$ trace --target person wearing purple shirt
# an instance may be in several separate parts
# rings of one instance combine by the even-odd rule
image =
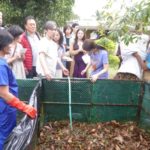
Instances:
[[[91,72],[91,76],[92,76],[99,73],[100,72],[105,68],[105,65],[108,65],[108,55],[107,51],[106,51],[102,49],[100,50],[98,49],[90,55],[91,59],[92,70],[94,71]],[[104,71],[103,73],[99,75],[98,79],[108,79],[108,73],[107,69],[105,73]]]
[[[86,74],[81,74],[81,72],[84,68],[85,70],[86,65],[83,60],[82,57],[84,54],[84,50],[82,48],[83,43],[85,39],[85,33],[83,29],[78,29],[76,33],[75,39],[74,42],[71,43],[70,48],[70,54],[74,57],[74,61],[75,63],[73,68],[72,66],[73,72],[73,77],[78,78],[86,78]]]
[[[92,69],[90,76],[92,82],[94,82],[98,79],[108,79],[108,70],[109,64],[108,57],[108,53],[103,46],[98,44],[101,42],[96,42],[99,40],[94,40],[96,41],[89,39],[88,39],[84,41],[83,45],[83,49],[88,52],[88,54],[90,57],[90,61],[88,65],[86,67],[82,72],[83,73],[85,73],[91,65]]]

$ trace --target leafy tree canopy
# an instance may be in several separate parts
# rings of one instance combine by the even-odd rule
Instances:
[[[120,9],[115,10],[110,8],[112,8],[114,4],[114,2],[117,0],[108,0],[108,2],[106,6],[102,9],[101,10],[96,12],[97,20],[100,21],[100,32],[101,34],[105,33],[106,28],[108,31],[109,29],[109,34],[111,39],[118,41],[120,37],[126,44],[130,44],[128,43],[131,42],[136,38],[136,34],[139,34],[144,33],[149,34],[148,26],[150,26],[150,1],[148,0],[131,1],[133,5],[128,5],[125,0],[120,0],[119,2],[121,3],[120,8]]]
[[[4,12],[3,13],[4,19],[4,23],[8,25],[11,24],[18,24],[23,26],[23,22],[25,17],[30,15],[34,16],[38,24],[38,26],[41,30],[41,28],[45,22],[45,21],[50,20],[54,20],[59,25],[57,26],[62,26],[71,18],[73,14],[72,11],[72,7],[74,4],[74,0],[0,0],[0,11]]]

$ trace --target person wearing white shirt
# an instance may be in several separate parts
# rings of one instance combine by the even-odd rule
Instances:
[[[63,71],[64,74],[67,75],[69,74],[68,70],[65,68],[58,56],[58,45],[53,41],[53,37],[55,32],[56,27],[56,23],[52,21],[47,21],[45,24],[44,28],[45,32],[45,37],[41,39],[40,44],[38,56],[37,60],[36,69],[37,73],[42,76],[46,77],[47,80],[52,80],[50,79],[55,78],[56,70],[57,63],[58,63]]]
[[[27,79],[28,78],[32,78],[37,76],[36,67],[36,63],[37,59],[38,49],[40,41],[40,36],[37,31],[37,25],[35,20],[33,16],[27,16],[25,19],[24,25],[25,29],[25,31],[22,35],[21,38],[21,43],[24,49],[25,47],[26,51],[25,54],[24,65]]]
[[[146,46],[148,41],[148,37],[145,35],[140,35],[136,36],[138,37],[137,42],[136,39],[133,43],[129,43],[129,45],[126,45],[122,42],[120,43],[121,51],[122,62],[120,67],[114,79],[121,80],[141,80],[143,76],[143,68],[142,63],[139,63],[144,61],[146,57]]]

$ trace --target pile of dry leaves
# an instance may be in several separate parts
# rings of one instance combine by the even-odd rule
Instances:
[[[103,123],[90,124],[86,123],[77,122],[73,122],[73,130],[70,130],[69,122],[67,121],[56,121],[54,122],[50,122],[45,125],[41,130],[40,132],[39,143],[38,149],[41,150],[150,150],[150,134],[147,133],[143,130],[136,126],[136,124],[132,122],[125,123],[121,123],[114,121]]]

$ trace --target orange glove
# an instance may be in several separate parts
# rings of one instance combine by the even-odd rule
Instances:
[[[21,101],[16,97],[14,97],[11,101],[7,102],[10,106],[14,107],[25,113],[33,119],[36,117],[37,112],[35,108],[29,105],[28,105]]]

